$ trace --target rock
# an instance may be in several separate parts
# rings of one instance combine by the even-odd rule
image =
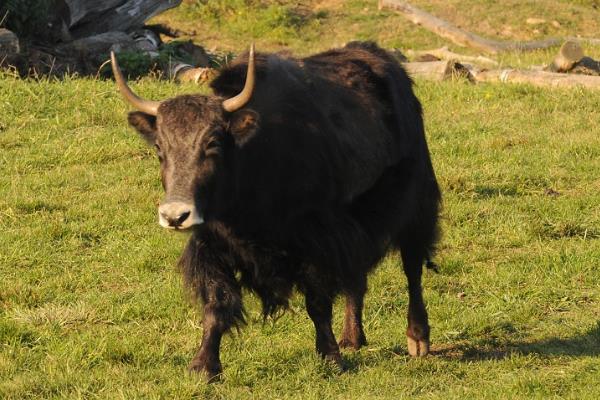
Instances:
[[[162,42],[159,36],[154,32],[150,30],[144,29],[136,31],[131,35],[134,41],[134,46],[136,50],[142,51],[148,53],[152,57],[158,57],[159,53],[159,47],[161,46]]]
[[[19,40],[17,36],[12,32],[6,29],[0,28],[0,54],[5,56],[9,54],[15,54],[20,52]]]
[[[545,24],[546,22],[546,20],[542,18],[527,18],[526,21],[527,24],[532,25],[538,25]]]
[[[22,75],[27,68],[27,61],[25,56],[20,51],[20,46],[18,37],[12,32],[6,29],[0,28],[0,68],[7,68],[14,69]]]
[[[127,33],[119,31],[112,31],[75,40],[69,43],[58,46],[57,49],[62,52],[68,54],[104,54],[106,55],[113,46],[132,47],[135,41]]]
[[[584,56],[579,62],[575,64],[570,73],[595,76],[600,76],[600,61],[595,60],[590,57]]]

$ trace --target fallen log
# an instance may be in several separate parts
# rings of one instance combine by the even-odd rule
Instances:
[[[461,46],[471,47],[491,54],[495,54],[508,51],[529,51],[547,48],[559,45],[564,40],[553,38],[536,41],[514,42],[516,41],[500,41],[488,39],[459,28],[402,0],[379,0],[379,9],[388,8],[397,11],[413,23],[424,27],[442,37],[448,39]],[[599,39],[595,39],[577,38],[580,40],[593,42],[600,41]]]
[[[471,80],[472,78],[471,73],[461,64],[455,60],[443,60],[441,61],[419,62],[412,62],[402,63],[403,66],[410,76],[422,78],[427,80],[440,81],[463,77]]]
[[[456,60],[462,64],[469,63],[479,64],[480,65],[490,67],[494,67],[498,66],[498,62],[494,60],[487,57],[481,56],[473,56],[463,55],[450,51],[446,45],[438,49],[426,50],[422,51],[408,50],[407,53],[410,57],[414,58],[419,57],[423,57],[429,55],[433,56],[441,60]]]
[[[170,65],[168,69],[168,77],[178,82],[187,82],[202,83],[207,81],[216,76],[216,70],[212,68],[198,67],[194,67],[191,65],[179,62],[175,62]]]
[[[548,65],[547,70],[553,72],[568,72],[583,58],[584,54],[583,50],[580,45],[579,42],[571,40],[567,40],[561,47],[558,53],[552,62]]]
[[[591,38],[575,36],[576,37],[567,37],[566,40],[576,40],[580,42],[583,42],[588,43],[588,44],[597,46],[600,45],[600,38]]]
[[[481,71],[475,74],[474,78],[476,82],[495,82],[526,83],[543,87],[581,87],[591,89],[600,89],[600,76],[592,76],[568,74],[534,70],[525,70],[503,69],[501,70],[493,70]]]

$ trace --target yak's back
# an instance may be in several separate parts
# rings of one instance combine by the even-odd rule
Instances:
[[[305,143],[312,151],[303,158],[308,165],[302,171],[304,182],[308,183],[313,172],[314,182],[326,182],[337,189],[337,199],[346,202],[371,188],[387,168],[397,164],[405,157],[419,157],[421,138],[423,134],[420,105],[412,92],[411,81],[396,61],[386,52],[372,43],[353,42],[342,48],[330,50],[307,58],[297,59],[283,55],[257,55],[257,82],[255,92],[249,106],[260,113],[265,135],[285,135],[289,140],[282,142],[273,137],[272,143],[278,143],[279,151],[298,152],[297,142]],[[235,95],[243,86],[248,57],[244,56],[222,72],[212,85],[215,93],[224,96]],[[286,143],[297,144],[286,149]]]

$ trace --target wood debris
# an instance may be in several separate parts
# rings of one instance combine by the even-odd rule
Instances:
[[[490,54],[496,54],[508,51],[530,51],[552,47],[560,45],[565,39],[553,38],[535,41],[501,41],[488,39],[459,28],[402,0],[379,0],[379,9],[386,8],[397,11],[410,21],[442,37],[447,39],[460,46],[471,47]],[[596,38],[576,38],[566,38],[566,40],[575,39],[593,44],[600,44],[600,39]]]

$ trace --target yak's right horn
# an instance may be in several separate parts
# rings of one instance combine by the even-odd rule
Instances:
[[[113,73],[119,90],[123,97],[138,110],[150,115],[157,116],[159,106],[162,103],[158,101],[151,101],[143,99],[136,95],[128,86],[119,66],[114,52],[111,50],[111,61]]]

